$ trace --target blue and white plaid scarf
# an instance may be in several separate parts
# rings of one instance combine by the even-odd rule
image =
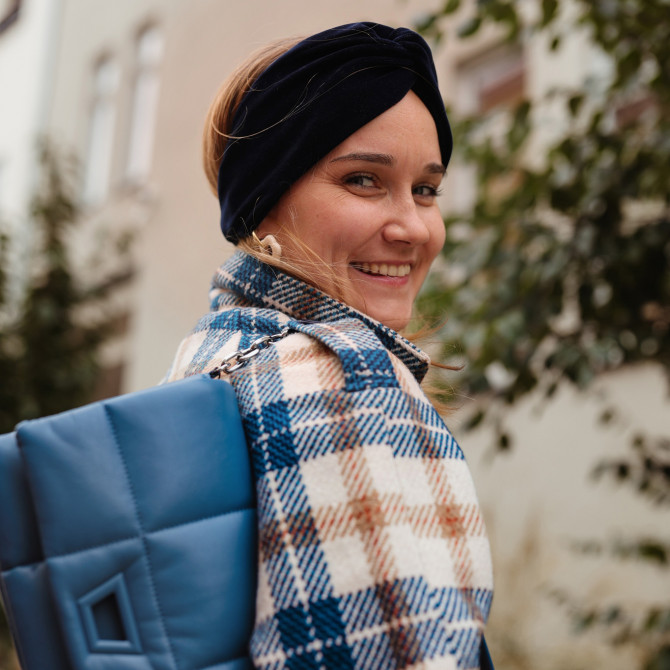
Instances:
[[[252,454],[258,501],[259,553],[256,623],[251,642],[251,656],[256,667],[265,669],[428,668],[478,669],[481,637],[492,599],[490,549],[473,485],[462,451],[418,385],[429,366],[427,356],[395,332],[296,279],[281,273],[239,252],[218,270],[210,296],[212,310],[182,343],[170,373],[170,380],[210,370],[228,354],[288,325],[298,331],[269,348],[229,378],[235,389]]]

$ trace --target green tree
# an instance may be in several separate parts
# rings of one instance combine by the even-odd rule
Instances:
[[[66,161],[45,144],[41,150],[42,181],[31,206],[31,220],[39,241],[28,265],[34,271],[28,278],[18,305],[12,300],[7,262],[11,241],[7,233],[0,234],[0,306],[3,314],[0,327],[0,433],[10,432],[19,421],[55,413],[83,404],[94,396],[103,371],[99,355],[101,345],[118,332],[124,315],[105,307],[105,301],[117,287],[131,279],[132,273],[126,240],[111,248],[117,253],[117,271],[88,284],[75,275],[68,251],[69,238],[81,217],[75,194],[75,170],[72,161]],[[11,655],[8,629],[4,618],[0,618],[0,668],[6,668]]]
[[[533,391],[550,398],[562,382],[586,389],[598,374],[638,362],[654,361],[670,375],[670,42],[670,6],[666,0],[573,0],[574,19],[569,21],[559,0],[480,0],[470,3],[446,0],[438,11],[425,17],[418,29],[434,39],[469,39],[484,27],[496,26],[503,40],[523,44],[534,38],[544,39],[553,52],[562,49],[567,31],[586,31],[594,47],[611,62],[611,78],[597,95],[588,95],[586,85],[550,91],[553,104],[560,103],[569,122],[567,132],[548,146],[542,162],[528,160],[536,136],[535,118],[539,100],[525,100],[509,111],[505,133],[491,133],[485,117],[455,119],[456,152],[459,160],[477,167],[476,203],[469,215],[447,218],[446,263],[460,271],[435,280],[423,296],[422,310],[436,319],[448,314],[443,334],[446,359],[457,351],[466,362],[460,379],[466,394],[486,393],[493,401],[470,418],[470,427],[486,422],[496,427],[499,448],[508,449],[513,441],[501,410]],[[598,464],[595,474],[629,484],[658,505],[670,504],[670,436],[639,434],[634,438],[630,458]],[[647,637],[654,652],[648,668],[668,668],[670,608],[651,611],[640,629],[628,628],[624,639]],[[668,556],[666,543],[647,539],[629,543],[627,555],[652,560]],[[583,626],[619,623],[624,613],[581,612]],[[617,422],[617,407],[603,407],[603,423]]]

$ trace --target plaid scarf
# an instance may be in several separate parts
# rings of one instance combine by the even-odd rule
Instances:
[[[430,362],[425,354],[394,331],[300,281],[238,252],[217,271],[210,295],[212,308],[180,346],[168,379],[172,380],[212,369],[222,358],[260,337],[290,326],[298,332],[271,346],[227,378],[235,388],[252,457],[258,501],[259,553],[256,622],[249,649],[255,666],[263,669],[372,668],[478,668],[481,637],[493,594],[489,545],[474,488],[462,451],[419,386]]]

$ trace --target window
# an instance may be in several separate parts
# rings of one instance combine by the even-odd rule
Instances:
[[[137,41],[137,68],[132,105],[126,171],[126,176],[130,182],[140,183],[146,180],[150,172],[153,149],[156,115],[159,92],[159,68],[163,51],[163,41],[161,33],[157,27],[151,26],[141,32]]]
[[[525,67],[521,47],[509,47],[505,45],[491,50],[460,64],[457,75],[458,87],[458,94],[455,99],[458,103],[458,112],[465,114],[477,114],[486,113],[498,108],[512,105],[523,99],[525,88]]]
[[[525,63],[522,47],[506,45],[497,46],[460,63],[456,70],[456,91],[453,99],[455,111],[459,116],[474,116],[487,119],[480,132],[492,137],[502,137],[507,131],[506,110],[513,107],[524,98],[526,80]],[[469,212],[476,201],[477,171],[476,166],[458,163],[450,168],[449,207],[456,212]],[[504,195],[515,185],[515,174],[510,174],[506,180],[493,180],[488,185],[490,193],[493,197]]]
[[[108,194],[113,148],[113,138],[115,122],[115,101],[118,88],[120,75],[118,66],[112,59],[107,57],[99,61],[95,69],[93,79],[93,98],[90,115],[88,148],[86,157],[83,196],[85,202],[90,205],[102,202]]]

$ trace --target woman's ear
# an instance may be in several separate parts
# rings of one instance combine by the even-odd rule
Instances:
[[[265,217],[265,218],[255,231],[258,237],[261,239],[267,235],[273,235],[278,232],[280,227],[277,221],[269,215]]]
[[[275,204],[263,220],[256,230],[256,234],[261,238],[265,235],[270,234],[275,235],[288,232],[290,224],[293,220],[294,213],[292,203],[292,194],[293,186],[291,185]]]
[[[271,234],[273,235],[277,234],[281,227],[279,213],[278,211],[280,207],[281,199],[271,210],[266,216],[256,230],[257,236],[262,239],[265,235]]]

